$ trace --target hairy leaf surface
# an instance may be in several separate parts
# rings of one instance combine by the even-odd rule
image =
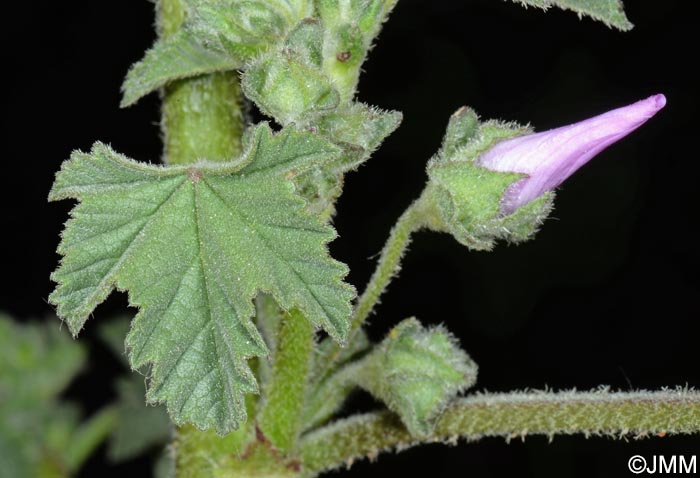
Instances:
[[[227,71],[244,67],[247,62],[268,48],[279,43],[300,20],[312,13],[312,2],[308,0],[186,0],[188,14],[184,26],[171,37],[158,40],[141,61],[132,66],[122,87],[123,95],[121,107],[132,105],[142,97],[174,80],[220,71]]]
[[[201,428],[215,427],[219,433],[229,432],[246,419],[244,393],[257,392],[257,385],[245,359],[267,354],[267,347],[250,319],[255,314],[252,300],[259,291],[269,292],[283,309],[298,308],[313,323],[341,342],[347,333],[353,289],[342,281],[347,267],[329,258],[325,244],[336,236],[332,228],[304,211],[304,201],[295,195],[292,176],[337,157],[339,149],[316,135],[286,129],[274,136],[265,123],[252,132],[246,153],[230,163],[201,163],[186,167],[161,167],[135,162],[98,143],[89,154],[76,152],[58,174],[49,199],[75,198],[80,200],[66,226],[59,251],[65,258],[52,277],[59,285],[49,298],[74,334],[78,333],[95,307],[115,288],[128,291],[130,303],[141,308],[126,339],[132,368],[153,364],[147,398],[152,402],[166,402],[175,423],[190,421]]]
[[[627,18],[625,14],[623,4],[621,0],[513,0],[525,6],[533,6],[538,8],[547,9],[554,6],[575,12],[580,16],[588,16],[593,19],[623,31],[627,31],[632,29],[633,25]]]

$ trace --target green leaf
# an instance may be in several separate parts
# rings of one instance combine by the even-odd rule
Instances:
[[[360,103],[352,103],[320,117],[313,125],[317,132],[344,149],[344,154],[332,165],[336,165],[336,172],[346,172],[355,168],[369,157],[392,132],[396,130],[401,122],[402,113],[394,111],[385,111]]]
[[[206,47],[199,43],[191,33],[186,30],[182,30],[172,37],[156,42],[141,61],[133,65],[129,71],[122,87],[123,96],[120,107],[126,107],[135,103],[142,97],[174,80],[191,77],[213,72],[231,70],[242,66],[242,59],[234,57],[220,50]]]
[[[320,117],[314,122],[312,128],[318,133],[341,148],[342,153],[337,160],[330,162],[322,169],[310,170],[296,179],[301,195],[308,200],[308,210],[325,218],[330,217],[334,210],[334,203],[341,193],[344,174],[355,169],[370,157],[383,141],[388,136],[398,127],[402,119],[401,113],[393,111],[384,111],[359,103],[352,103]]]
[[[252,300],[259,291],[269,292],[285,311],[296,307],[313,323],[341,342],[346,335],[354,290],[342,281],[348,268],[329,258],[325,244],[336,236],[332,228],[304,211],[304,201],[295,195],[291,177],[336,157],[338,149],[318,136],[286,129],[274,136],[266,124],[256,128],[242,157],[228,163],[199,163],[191,166],[161,167],[135,162],[98,143],[89,154],[76,152],[58,174],[49,199],[77,198],[79,202],[66,226],[58,251],[65,257],[52,278],[59,284],[49,298],[74,334],[80,330],[93,310],[115,288],[128,291],[131,304],[140,307],[127,340],[132,368],[153,364],[147,399],[152,402],[167,402],[170,415],[177,424],[190,421],[201,428],[215,427],[222,435],[239,426],[246,418],[244,394],[257,392],[257,385],[245,359],[267,354],[266,346],[250,318],[254,315]]]
[[[45,324],[30,323],[25,325],[18,324],[0,313],[0,364],[2,364],[2,378],[0,382],[0,403],[4,404],[13,403],[28,406],[55,398],[84,366],[86,355],[84,348],[72,341],[68,335],[58,327]]]
[[[131,459],[154,447],[163,446],[170,440],[172,433],[172,424],[163,406],[148,406],[144,401],[145,392],[144,379],[138,374],[133,374],[126,379],[119,380],[116,385],[118,394],[117,409],[117,423],[112,433],[108,446],[108,456],[112,461],[119,462]]]
[[[121,107],[130,106],[147,94],[177,79],[188,78],[204,74],[241,68],[263,51],[281,42],[293,26],[312,12],[311,0],[187,0],[188,14],[183,27],[171,37],[157,41],[142,60],[132,66],[122,87],[123,95]]]
[[[426,329],[413,317],[402,322],[393,329],[385,340],[362,361],[362,367],[356,375],[357,383],[377,398],[385,402],[390,409],[398,414],[412,435],[419,436],[428,434],[442,411],[461,392],[476,383],[477,366],[459,346],[456,339],[446,330],[441,327]]]
[[[555,6],[565,10],[570,10],[576,13],[580,16],[588,16],[593,19],[602,22],[608,26],[614,27],[622,31],[628,31],[632,29],[633,25],[628,19],[625,14],[623,4],[621,0],[512,0],[524,6],[532,6],[546,10],[551,7]]]

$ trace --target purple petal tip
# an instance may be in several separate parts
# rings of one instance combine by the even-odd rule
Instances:
[[[652,99],[656,107],[657,111],[665,107],[667,101],[665,95],[663,94],[658,94],[653,96],[649,99]]]
[[[502,213],[509,214],[545,193],[555,188],[598,153],[627,135],[643,124],[666,105],[666,97],[662,94],[656,94],[638,102],[616,109],[574,124],[538,133],[522,136],[499,142],[477,160],[478,164],[488,169],[503,172],[515,172],[527,175],[524,179],[510,186],[502,199]]]

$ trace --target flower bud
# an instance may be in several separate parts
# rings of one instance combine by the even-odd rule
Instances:
[[[550,212],[555,188],[598,153],[636,129],[664,107],[667,99],[660,94],[638,102],[574,124],[539,133],[512,123],[493,121],[481,122],[473,110],[463,107],[452,116],[439,154],[430,161],[427,171],[430,179],[425,195],[428,214],[425,221],[430,228],[451,233],[459,242],[473,249],[490,250],[498,239],[519,242],[530,238]]]
[[[665,95],[659,94],[630,105],[609,111],[605,113],[577,123],[538,133],[530,134],[499,142],[476,159],[476,164],[493,171],[525,174],[527,176],[510,185],[502,198],[501,211],[505,214],[509,214],[521,207],[555,188],[601,151],[624,137],[639,127],[666,105]]]

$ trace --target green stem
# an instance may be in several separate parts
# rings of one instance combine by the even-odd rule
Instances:
[[[210,74],[174,82],[165,88],[162,111],[162,128],[165,146],[165,162],[169,164],[190,164],[202,159],[217,161],[228,161],[239,155],[242,149],[242,136],[245,124],[243,99],[237,71]],[[182,0],[160,0],[159,5],[158,23],[161,36],[165,38],[179,30],[185,18],[185,12]]]
[[[402,259],[410,243],[412,233],[422,226],[422,214],[420,214],[420,200],[413,203],[401,216],[393,228],[383,249],[375,270],[365,290],[357,302],[351,321],[351,331],[353,335],[362,325],[377,304],[380,297],[396,274],[400,271]]]
[[[286,453],[293,450],[301,429],[301,420],[308,381],[308,377],[314,345],[314,329],[310,322],[296,309],[286,314],[280,325],[273,360],[271,379],[259,415],[259,426],[269,441],[277,448]]]
[[[78,471],[87,458],[98,448],[109,435],[114,428],[117,422],[118,416],[117,410],[115,406],[108,406],[99,411],[77,429],[70,442],[66,444],[65,457],[65,462],[69,472],[73,473]]]
[[[550,437],[561,434],[607,435],[613,437],[633,436],[637,438],[655,435],[700,433],[700,392],[679,389],[674,391],[614,393],[605,391],[581,392],[482,394],[460,399],[447,409],[429,436],[419,438],[411,436],[395,415],[388,412],[379,412],[355,416],[310,433],[303,438],[301,444],[301,457],[307,476],[314,476],[320,472],[351,464],[356,460],[375,457],[381,452],[434,442],[453,442],[459,438],[472,441],[488,436],[499,436],[507,439],[522,438],[528,435],[544,435]]]
[[[365,290],[358,300],[351,319],[351,326],[347,342],[351,343],[359,330],[377,304],[381,296],[391,281],[401,269],[401,261],[410,243],[412,233],[421,228],[425,223],[426,197],[424,193],[418,200],[414,201],[400,217],[392,229],[389,237],[383,249],[375,270]],[[325,364],[321,373],[314,379],[317,384],[324,380],[333,369],[342,350],[340,346],[336,345],[329,349],[320,359],[320,363]]]
[[[242,136],[245,125],[244,104],[237,72],[221,72],[173,82],[164,89],[161,124],[164,141],[164,161],[169,164],[190,164],[202,159],[214,161],[228,161],[239,155],[242,150]],[[240,452],[251,440],[252,428],[249,424],[223,438],[218,436],[212,431],[203,432],[189,426],[179,428],[176,444],[178,476],[201,476],[200,471],[215,461],[213,457],[228,457],[233,453]],[[184,0],[159,0],[158,5],[158,28],[160,36],[164,38],[174,34],[181,28],[186,16]],[[246,403],[249,415],[255,410],[257,397],[247,396]]]

